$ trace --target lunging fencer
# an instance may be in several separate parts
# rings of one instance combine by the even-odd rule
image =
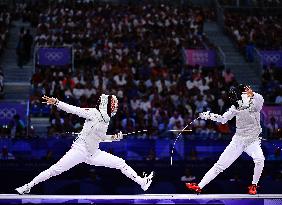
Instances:
[[[112,117],[116,114],[118,107],[118,101],[116,96],[102,94],[99,99],[96,108],[82,108],[70,105],[60,101],[58,99],[45,96],[43,97],[44,103],[57,106],[59,109],[86,119],[81,132],[79,133],[77,138],[72,145],[71,149],[55,164],[48,169],[42,172],[30,182],[15,190],[20,194],[29,193],[31,188],[39,183],[70,169],[80,163],[86,163],[90,165],[101,166],[118,169],[129,178],[139,184],[145,192],[151,184],[154,173],[152,171],[149,175],[145,175],[142,177],[138,176],[136,172],[122,159],[99,149],[99,142],[105,142],[118,141],[123,138],[123,134],[120,131],[118,134],[110,135],[106,134],[109,124],[111,116]]]
[[[259,136],[262,131],[260,124],[260,114],[264,101],[263,97],[260,94],[253,92],[250,86],[241,85],[231,88],[229,92],[229,98],[233,103],[229,110],[222,115],[220,115],[208,112],[204,112],[200,114],[200,118],[207,120],[210,119],[210,120],[224,124],[229,120],[236,116],[236,131],[230,143],[221,155],[219,159],[209,171],[205,175],[199,184],[193,183],[186,183],[187,188],[197,193],[201,193],[202,189],[220,173],[226,169],[244,152],[245,152],[252,157],[255,165],[252,183],[248,188],[248,192],[253,195],[257,193],[257,185],[261,176],[264,166],[264,161],[265,159],[261,147],[261,140]]]

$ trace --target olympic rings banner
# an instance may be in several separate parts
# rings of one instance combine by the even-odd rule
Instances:
[[[1,102],[0,105],[0,125],[5,125],[7,124],[13,119],[14,115],[18,114],[20,116],[21,120],[25,122],[27,109],[26,103],[17,103],[5,102]]]
[[[282,50],[272,51],[262,50],[264,51],[260,51],[261,60],[263,64],[264,65],[268,65],[272,63],[275,64],[276,67],[278,67],[282,68]]]
[[[261,114],[261,119],[264,125],[267,126],[267,125],[270,121],[271,118],[274,117],[276,121],[277,125],[278,123],[279,128],[282,128],[282,106],[266,106],[268,105],[264,106],[263,107]]]
[[[71,48],[66,47],[62,48],[51,48],[47,47],[49,48],[38,48],[38,61],[39,65],[47,65],[52,66],[50,65],[58,66],[62,66],[67,65],[72,63],[72,59]]]
[[[185,52],[185,58],[186,64],[191,65],[199,65],[203,66],[210,67],[216,66],[216,54],[215,50],[209,50],[191,49],[186,49]]]

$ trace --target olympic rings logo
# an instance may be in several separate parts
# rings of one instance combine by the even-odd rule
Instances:
[[[0,109],[0,119],[12,119],[14,116],[15,115],[17,114],[17,110],[14,108],[2,108],[4,109]]]
[[[264,54],[263,57],[265,61],[270,62],[274,62],[275,63],[279,61],[280,59],[280,54]]]
[[[49,61],[58,61],[62,59],[63,57],[63,53],[61,52],[47,52],[46,51],[45,56]]]

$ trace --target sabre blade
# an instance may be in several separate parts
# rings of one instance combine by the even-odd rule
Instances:
[[[169,130],[167,131],[174,132],[191,132],[193,130],[191,129],[187,130],[183,130],[171,129],[173,130]]]
[[[200,116],[198,116],[198,117],[185,126],[177,135],[177,136],[173,144],[173,146],[171,154],[171,166],[172,164],[173,154],[174,148],[175,150],[175,145],[178,139],[184,130],[190,125],[200,118]]]
[[[140,131],[136,131],[129,133],[122,134],[125,136],[138,133],[143,132],[147,132],[149,130],[138,130]]]

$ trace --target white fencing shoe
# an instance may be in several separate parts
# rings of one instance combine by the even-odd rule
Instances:
[[[31,189],[31,187],[27,184],[26,184],[21,187],[15,189],[20,195],[29,193]]]
[[[141,186],[141,188],[145,191],[147,191],[150,186],[152,182],[152,178],[154,177],[154,173],[153,170],[150,174],[150,175],[147,176],[147,174],[143,173],[144,177],[143,178],[144,182]]]

